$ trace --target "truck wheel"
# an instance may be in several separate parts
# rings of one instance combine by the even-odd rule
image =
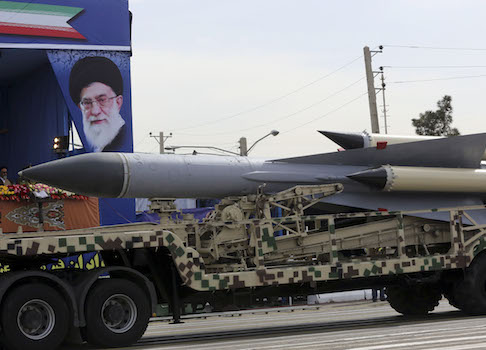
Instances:
[[[141,288],[134,283],[130,281],[122,279],[107,279],[98,281],[88,296],[85,308],[87,325],[86,328],[86,336],[89,343],[103,347],[117,347],[128,346],[138,341],[146,330],[151,313],[150,302],[148,297]]]
[[[2,332],[2,338],[5,343],[6,349],[21,350],[34,350],[55,349],[63,342],[68,332],[71,322],[69,309],[63,297],[55,289],[40,283],[25,285],[15,289],[9,293],[3,303],[1,316]]]
[[[387,299],[391,307],[398,312],[406,316],[424,316],[433,310],[439,303],[439,302],[442,297],[440,289],[430,285],[416,285],[412,286],[391,286],[386,288]]]
[[[453,294],[454,300],[461,310],[472,315],[479,315],[486,314],[486,256],[482,256],[475,259],[467,269],[465,270],[464,279],[458,282],[454,285]]]
[[[456,286],[457,282],[455,283],[450,285],[445,288],[444,287],[443,293],[444,297],[448,300],[450,305],[458,309],[462,310],[463,306],[458,298],[457,299],[456,292]]]

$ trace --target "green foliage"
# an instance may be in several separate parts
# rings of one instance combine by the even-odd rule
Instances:
[[[453,120],[452,114],[453,110],[451,103],[452,99],[450,95],[446,95],[436,103],[438,108],[436,111],[428,111],[420,114],[418,119],[412,119],[412,123],[416,130],[416,134],[420,135],[439,136],[455,136],[460,134],[457,128],[450,128]]]

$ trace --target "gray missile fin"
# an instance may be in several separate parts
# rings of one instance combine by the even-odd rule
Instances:
[[[337,152],[298,157],[277,159],[271,161],[301,164],[346,165],[367,166],[372,167],[384,165],[435,167],[460,168],[479,168],[482,157],[486,148],[486,133],[477,134],[439,139],[398,144],[389,145],[384,149],[379,149],[372,147],[360,149],[353,149],[341,152]]]
[[[307,183],[318,183],[322,182],[316,177],[311,174],[307,175],[300,173],[295,173],[276,171],[254,171],[241,175],[241,177],[247,180],[255,182],[268,183],[300,183],[298,184]]]

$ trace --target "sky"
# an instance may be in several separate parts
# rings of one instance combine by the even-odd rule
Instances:
[[[383,44],[383,51],[373,56],[373,70],[384,67],[388,134],[414,135],[411,119],[428,110],[435,110],[437,101],[447,94],[452,96],[454,126],[463,134],[485,132],[483,101],[486,88],[486,44],[484,39],[486,2],[466,0],[388,1],[264,0],[128,0],[133,16],[132,35],[133,53],[131,69],[135,152],[159,152],[159,143],[148,133],[173,135],[165,141],[165,146],[212,146],[238,153],[238,139],[246,136],[249,146],[272,130],[279,130],[279,135],[266,137],[251,150],[250,156],[270,158],[304,155],[336,151],[339,147],[316,131],[321,130],[356,132],[371,130],[363,53],[364,45],[376,51]],[[382,93],[377,94],[379,116],[383,115]],[[176,153],[191,153],[193,148],[181,148]],[[380,117],[380,131],[384,134],[384,118]],[[381,81],[376,77],[375,87],[381,86]],[[202,152],[214,152],[210,150],[197,149]]]

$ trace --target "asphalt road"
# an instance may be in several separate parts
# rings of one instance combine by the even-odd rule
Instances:
[[[433,313],[425,319],[410,319],[402,317],[389,307],[387,302],[363,302],[330,304],[311,309],[265,313],[261,311],[255,314],[246,314],[231,316],[227,315],[202,319],[188,319],[182,324],[173,325],[165,321],[151,322],[144,337],[138,345],[122,349],[199,350],[226,349],[230,350],[251,349],[267,350],[294,349],[350,349],[354,350],[405,349],[430,349],[453,350],[486,349],[486,316],[478,317],[469,317],[462,314],[443,300]],[[81,350],[94,349],[87,346],[74,347],[69,346],[63,350]]]

